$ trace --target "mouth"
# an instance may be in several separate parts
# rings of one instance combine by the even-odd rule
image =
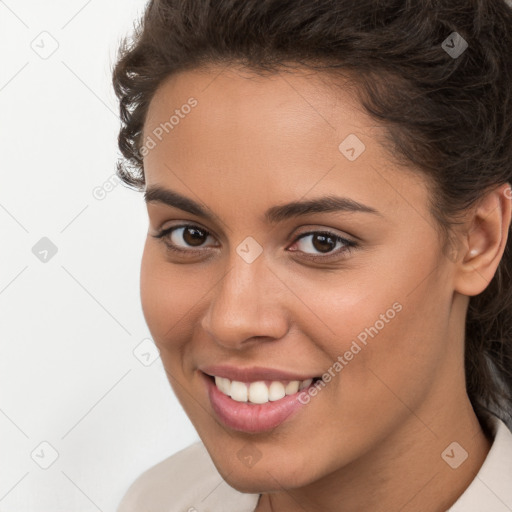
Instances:
[[[211,380],[218,390],[235,401],[252,404],[263,404],[278,401],[282,399],[286,396],[294,395],[314,384],[321,377],[315,377],[302,380],[260,380],[249,382],[244,382],[230,379],[223,377],[211,375],[205,373],[204,375]]]
[[[278,381],[262,380],[249,382],[235,381],[222,377],[207,374],[199,371],[205,382],[210,403],[216,417],[224,426],[234,430],[249,433],[258,433],[273,430],[304,408],[307,402],[300,401],[300,395],[305,392],[322,377],[316,377],[298,381]]]

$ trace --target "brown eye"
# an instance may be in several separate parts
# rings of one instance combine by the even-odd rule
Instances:
[[[328,252],[334,249],[336,245],[336,239],[333,237],[320,233],[322,234],[317,234],[313,235],[312,244],[313,247],[321,252]]]
[[[304,233],[297,238],[290,251],[300,253],[302,258],[320,261],[329,261],[336,258],[339,259],[348,256],[352,249],[359,247],[357,243],[330,232],[313,231],[315,232]],[[213,246],[206,244],[209,237],[213,238],[209,231],[196,225],[179,225],[170,227],[161,231],[153,237],[163,240],[168,250],[184,256],[196,256],[203,253],[207,249]]]
[[[341,246],[341,251],[355,245],[355,243],[329,232],[309,232],[301,235],[293,245],[298,247],[299,252],[303,252],[314,257],[315,253],[327,254],[336,249],[339,243]],[[313,253],[309,252],[313,249]],[[339,250],[334,252],[340,252]]]
[[[343,260],[351,255],[352,251],[359,247],[358,243],[354,241],[346,239],[332,232],[326,231],[312,231],[300,235],[288,250],[293,253],[297,253],[301,259],[308,260],[317,263],[337,262]]]
[[[191,246],[200,246],[207,239],[208,235],[206,232],[196,228],[197,227],[185,227],[182,235],[181,235],[184,241]]]
[[[153,236],[156,238],[162,239],[168,248],[177,252],[186,253],[198,252],[192,248],[201,248],[211,235],[207,230],[194,225],[182,225],[180,226],[173,226],[163,230],[158,234]]]

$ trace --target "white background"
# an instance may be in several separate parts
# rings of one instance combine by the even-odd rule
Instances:
[[[10,0],[0,1],[0,173],[0,352],[0,512],[113,512],[128,486],[141,472],[199,438],[173,394],[143,318],[139,294],[139,267],[148,222],[142,195],[122,185],[110,186],[119,152],[116,145],[119,126],[117,100],[111,87],[111,70],[120,38],[132,30],[134,21],[142,14],[146,0]],[[58,248],[54,256],[46,245],[35,246],[45,236]],[[92,192],[103,186],[103,198],[98,200]]]

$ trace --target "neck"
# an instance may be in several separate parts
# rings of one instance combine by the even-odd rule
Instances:
[[[427,402],[422,409],[409,414],[401,427],[379,443],[377,447],[349,465],[344,467],[305,487],[262,495],[254,512],[295,512],[300,505],[310,512],[333,510],[348,512],[367,510],[382,512],[397,510],[401,512],[444,512],[454,504],[475,477],[489,451],[492,441],[486,437],[464,389],[459,394],[451,392],[450,399],[439,403],[432,409]],[[468,457],[461,463],[466,451]]]

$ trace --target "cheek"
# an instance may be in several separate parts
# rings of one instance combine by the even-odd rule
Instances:
[[[296,288],[297,294],[309,298],[314,314],[304,313],[302,328],[328,356],[332,366],[341,357],[341,370],[338,364],[332,373],[341,373],[345,391],[353,396],[375,392],[374,385],[379,386],[378,376],[394,389],[400,389],[417,396],[423,393],[422,389],[413,389],[416,385],[420,387],[428,384],[428,377],[434,375],[445,350],[444,343],[449,328],[450,298],[442,277],[435,272],[428,276],[429,266],[412,265],[404,261],[391,263],[385,268],[373,266],[373,270],[359,271],[356,280],[348,277],[333,280],[330,287],[309,285],[302,290]]]
[[[444,302],[437,278],[433,278],[423,282],[412,294],[406,282],[395,283],[398,287],[384,287],[373,296],[368,298],[353,310],[350,322],[350,338],[345,340],[345,346],[354,340],[361,349],[343,371],[343,400],[347,407],[357,410],[361,403],[370,403],[373,411],[380,410],[382,415],[391,410],[399,411],[404,404],[413,409],[421,404],[436,378],[443,365],[443,359],[446,350],[445,343],[448,330],[449,303]],[[359,310],[360,306],[364,309],[363,315]]]
[[[183,339],[184,329],[188,329],[187,315],[193,314],[193,305],[199,302],[201,295],[191,281],[190,276],[181,270],[179,265],[174,265],[166,261],[162,255],[162,249],[149,240],[145,246],[142,258],[140,278],[140,292],[142,309],[146,322],[154,340],[159,348],[172,348],[173,341]]]

